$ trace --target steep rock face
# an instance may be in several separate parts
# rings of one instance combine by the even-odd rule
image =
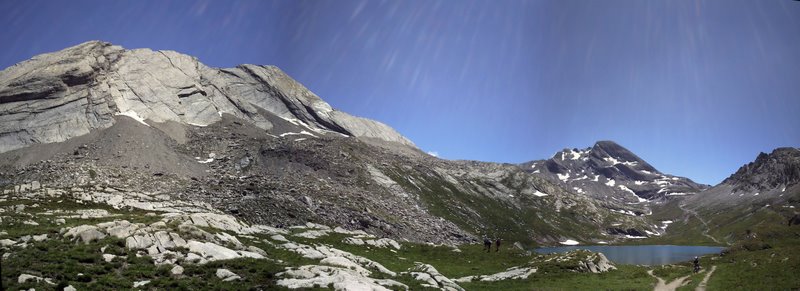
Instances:
[[[777,148],[771,154],[760,153],[754,161],[744,165],[721,183],[688,200],[686,204],[696,208],[712,208],[717,206],[728,207],[733,205],[740,206],[749,205],[756,203],[775,205],[783,205],[800,194],[800,149],[794,148]]]
[[[364,137],[414,147],[413,143],[386,125],[372,120],[356,117],[336,110],[313,93],[274,66],[241,65],[235,68],[221,69],[206,67],[195,58],[170,51],[154,51],[147,49],[128,50],[104,42],[92,41],[57,52],[37,56],[0,72],[0,153],[33,144],[58,142],[86,134],[93,129],[110,127],[116,120],[112,116],[120,114],[155,122],[174,121],[187,124],[206,125],[219,121],[224,112],[252,122],[262,129],[271,129],[270,114],[317,133],[335,133],[358,137]]]
[[[113,123],[112,115],[116,110],[106,99],[96,96],[91,88],[98,73],[109,68],[114,59],[108,59],[105,55],[112,56],[119,52],[119,48],[99,46],[88,44],[69,48],[55,54],[44,54],[6,69],[0,72],[0,152],[22,147],[32,143],[48,143],[62,141],[72,137],[85,134],[94,128],[105,128]]]
[[[562,185],[566,188],[580,194],[585,194],[597,198],[616,201],[622,203],[634,204],[662,198],[669,196],[679,196],[696,193],[708,187],[696,183],[687,178],[679,177],[661,173],[652,166],[625,148],[611,141],[599,141],[593,147],[580,150],[576,149],[566,149],[555,154],[551,159],[534,161],[521,164],[522,168],[530,172]]]
[[[752,230],[753,235],[776,238],[795,236],[785,226],[792,225],[800,207],[800,150],[793,148],[777,148],[769,154],[760,153],[754,161],[744,165],[720,184],[680,201],[680,207],[690,219],[697,218],[701,223],[692,222],[686,219],[680,220],[674,219],[674,225],[681,229],[696,229],[716,243],[732,243],[737,240],[750,238]]]
[[[800,148],[776,148],[772,153],[768,154],[761,152],[756,159],[756,160],[741,167],[732,175],[721,183],[733,186],[733,191],[740,192],[744,192],[748,191],[753,192],[774,190],[779,188],[784,189],[796,185],[800,180]]]

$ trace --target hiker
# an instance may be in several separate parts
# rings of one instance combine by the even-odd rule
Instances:
[[[696,273],[700,271],[700,268],[699,259],[696,255],[694,258],[693,265],[694,263],[694,273]]]
[[[496,252],[500,250],[499,249],[501,244],[501,239],[499,238],[497,238],[495,242],[496,250]]]
[[[484,250],[487,250],[485,251],[490,252],[492,243],[491,244],[491,240],[488,237],[484,237]]]

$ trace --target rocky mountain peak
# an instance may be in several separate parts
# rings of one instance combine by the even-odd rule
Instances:
[[[614,165],[620,164],[624,167],[631,167],[640,170],[645,170],[654,173],[660,173],[656,169],[626,148],[612,141],[599,141],[591,148],[592,156],[603,160]]]
[[[579,194],[584,194],[605,199],[617,200],[623,203],[640,203],[654,199],[659,199],[670,196],[690,195],[707,187],[696,183],[688,179],[661,173],[648,163],[626,148],[612,141],[598,141],[592,147],[581,149],[565,149],[555,154],[551,159],[527,162],[520,166],[527,171],[563,185],[568,189]]]
[[[736,192],[743,192],[762,191],[790,187],[800,182],[800,149],[788,147],[774,149],[770,154],[761,152],[754,161],[747,164],[741,167],[732,175],[724,180],[722,184],[731,185]]]
[[[276,135],[285,134],[276,124],[291,123],[297,131],[304,131],[318,135],[337,134],[414,148],[414,144],[388,126],[377,121],[356,117],[334,109],[315,94],[274,66],[241,65],[234,68],[222,69],[207,67],[195,58],[172,51],[155,51],[147,49],[128,50],[103,41],[90,41],[56,52],[43,54],[0,71],[0,153],[34,144],[58,142],[87,134],[93,130],[107,128],[114,124],[118,115],[128,116],[143,122],[176,122],[187,125],[204,126],[220,121],[223,114],[229,114],[250,122]]]
[[[603,149],[608,151],[612,151],[625,152],[629,153],[631,152],[617,143],[613,141],[609,140],[602,140],[595,142],[595,143],[592,148],[595,149]]]

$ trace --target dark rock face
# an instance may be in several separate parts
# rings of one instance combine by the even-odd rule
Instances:
[[[614,228],[609,228],[606,230],[608,234],[613,235],[626,235],[636,237],[645,237],[648,236],[638,230],[633,228],[626,229]]]
[[[565,186],[568,190],[598,198],[615,200],[619,203],[640,203],[648,200],[661,199],[668,196],[680,196],[693,194],[708,187],[696,183],[687,178],[679,177],[661,173],[645,161],[627,149],[611,141],[599,141],[592,147],[584,149],[566,149],[555,154],[553,158],[546,160],[532,161],[519,165],[525,170]]]
[[[592,148],[591,152],[594,159],[593,161],[603,160],[607,157],[611,157],[620,161],[624,161],[628,163],[616,164],[614,166],[618,168],[632,169],[634,166],[636,171],[646,171],[658,173],[656,169],[627,149],[612,141],[598,141]]]
[[[747,164],[738,169],[736,173],[725,179],[722,183],[733,187],[734,192],[761,192],[780,188],[784,189],[792,186],[800,182],[800,149],[794,148],[779,148],[768,154],[761,152],[755,161]]]
[[[789,219],[788,224],[789,226],[796,225],[800,225],[800,215],[796,214]]]

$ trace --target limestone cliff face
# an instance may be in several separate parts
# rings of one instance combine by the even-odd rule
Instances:
[[[154,51],[147,49],[128,50],[105,42],[91,41],[57,52],[40,55],[0,71],[0,152],[21,148],[31,144],[58,142],[89,133],[93,129],[110,127],[115,122],[114,115],[123,114],[154,122],[174,121],[186,124],[206,125],[219,121],[224,113],[248,120],[265,130],[273,128],[268,115],[274,115],[297,125],[319,133],[337,133],[350,136],[370,138],[414,147],[413,143],[388,126],[377,121],[356,117],[334,109],[319,97],[274,66],[240,65],[235,68],[221,69],[205,66],[195,58],[171,51]]]

